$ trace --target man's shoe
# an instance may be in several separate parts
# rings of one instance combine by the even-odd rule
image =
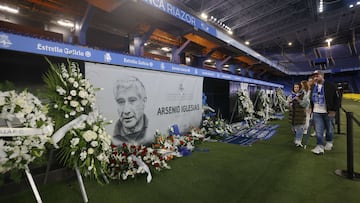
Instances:
[[[311,134],[312,137],[316,136],[316,132],[314,132],[312,133]]]
[[[332,150],[333,146],[333,143],[331,142],[327,142],[324,148],[326,150],[328,150],[326,151]]]
[[[324,154],[324,151],[323,146],[319,145],[317,145],[314,149],[310,150],[315,154],[320,155],[320,154]]]

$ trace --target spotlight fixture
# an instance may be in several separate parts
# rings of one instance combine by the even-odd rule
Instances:
[[[292,42],[288,42],[288,46],[292,46]]]
[[[216,24],[220,27],[221,27],[226,30],[228,31],[228,33],[232,34],[231,28],[227,25],[220,19],[215,18],[217,17],[211,16],[210,17],[210,21]]]
[[[245,41],[245,44],[248,45],[251,43],[249,41]]]

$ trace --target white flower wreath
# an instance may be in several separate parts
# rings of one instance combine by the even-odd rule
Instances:
[[[74,125],[65,130],[59,139],[54,139],[55,135],[53,137],[54,142],[59,141],[59,154],[61,162],[65,165],[71,168],[78,168],[82,175],[93,177],[100,181],[99,176],[107,171],[107,167],[109,163],[109,157],[112,152],[111,145],[111,136],[106,133],[104,126],[109,123],[94,109],[95,105],[95,93],[96,89],[92,86],[88,80],[83,78],[77,63],[69,61],[65,64],[55,65],[48,61],[51,67],[50,71],[45,75],[44,79],[49,89],[48,96],[50,104],[49,115],[51,115],[55,121],[56,135],[61,128],[70,123],[76,121]],[[78,119],[84,116],[86,119]]]
[[[237,101],[238,107],[238,112],[241,118],[243,118],[246,122],[249,128],[255,124],[256,120],[254,113],[255,113],[254,108],[254,106],[252,100],[250,99],[249,92],[246,90],[238,90],[237,95],[238,103]]]
[[[0,120],[4,123],[12,126],[0,127],[0,173],[5,173],[13,169],[25,169],[32,161],[41,156],[46,149],[45,144],[50,140],[50,136],[53,131],[53,126],[50,118],[47,117],[47,109],[41,103],[39,99],[30,93],[24,91],[18,94],[14,91],[9,91],[5,92],[0,92]],[[23,134],[31,134],[33,135],[26,136]],[[12,127],[21,127],[19,128],[10,128]]]

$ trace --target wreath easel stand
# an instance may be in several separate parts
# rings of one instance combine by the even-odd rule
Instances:
[[[52,137],[53,143],[55,148],[59,148],[59,146],[57,144],[65,135],[67,132],[79,123],[84,122],[88,116],[83,114],[63,126],[54,133]],[[79,168],[76,166],[74,169],[76,174],[80,189],[84,203],[88,203],[88,198],[85,187]]]

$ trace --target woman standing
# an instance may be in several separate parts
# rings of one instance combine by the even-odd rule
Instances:
[[[306,119],[304,127],[304,132],[302,133],[307,134],[308,132],[310,123],[311,113],[310,98],[310,88],[312,84],[312,79],[308,81],[305,80],[301,81],[301,88],[304,93],[304,100],[307,100],[307,104],[305,108],[306,114]]]
[[[309,105],[308,99],[304,98],[304,93],[301,89],[301,84],[297,83],[293,85],[293,90],[291,94],[288,98],[289,104],[289,120],[291,123],[292,129],[294,133],[295,131],[295,137],[294,142],[297,147],[303,147],[302,143],[302,139],[304,131],[304,127],[306,120],[306,106]]]

